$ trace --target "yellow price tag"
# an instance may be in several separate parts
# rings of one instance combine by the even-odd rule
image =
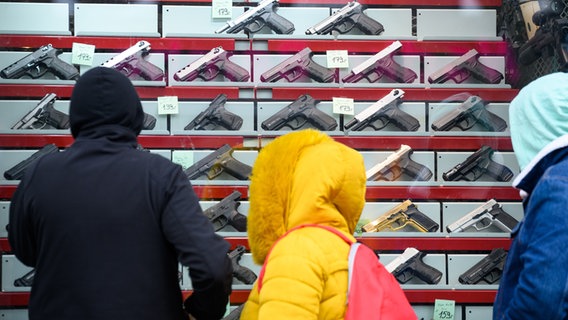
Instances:
[[[158,114],[178,114],[178,97],[176,96],[163,96],[157,98],[158,104]]]
[[[332,99],[333,109],[333,113],[338,114],[354,115],[354,100],[350,98],[343,98],[333,97]]]
[[[230,0],[212,0],[212,18],[228,18],[228,19],[232,18],[232,1]]]
[[[326,50],[327,66],[329,68],[348,68],[349,66],[348,55],[348,51],[346,50],[328,50],[327,52]]]
[[[436,299],[435,301],[435,305],[433,317],[433,320],[453,320],[454,318],[455,306],[455,301],[451,300],[446,300]]]
[[[193,151],[189,151],[177,150],[179,151],[174,151],[172,154],[172,162],[176,163],[180,165],[181,165],[184,170],[188,168],[192,165],[194,164],[194,156]]]
[[[84,44],[80,43],[72,43],[72,58],[71,63],[74,64],[91,66],[93,64],[93,60],[95,49],[95,45]]]

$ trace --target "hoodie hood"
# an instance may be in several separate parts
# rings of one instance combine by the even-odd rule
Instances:
[[[71,132],[74,138],[75,138],[104,126],[112,126],[116,125],[133,131],[135,135],[139,134],[143,126],[143,122],[144,114],[140,100],[136,91],[130,80],[124,75],[115,69],[103,67],[96,67],[89,70],[79,78],[74,87],[71,98],[69,115]]]
[[[568,134],[568,73],[556,72],[536,79],[520,90],[519,94],[511,101],[509,108],[509,115],[511,138],[515,154],[521,169],[525,169],[537,156],[543,148],[564,135]]]
[[[309,129],[289,133],[279,137],[261,149],[252,170],[249,198],[250,203],[247,230],[249,243],[254,263],[262,264],[274,242],[288,230],[302,224],[321,224],[331,226],[350,234],[353,234],[365,203],[366,179],[363,157],[359,152],[333,140],[332,138],[317,130]]]

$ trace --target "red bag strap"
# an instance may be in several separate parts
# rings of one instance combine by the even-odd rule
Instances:
[[[345,241],[349,246],[355,242],[338,230],[330,226],[317,224],[303,224],[297,226],[290,229],[279,238],[275,242],[270,249],[266,257],[262,267],[259,274],[258,279],[257,291],[260,292],[266,267],[267,262],[269,258],[270,254],[277,243],[291,232],[301,228],[310,227],[316,227],[327,230],[335,234]]]

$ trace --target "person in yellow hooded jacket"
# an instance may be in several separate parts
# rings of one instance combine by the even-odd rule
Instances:
[[[306,224],[319,224],[335,228],[354,240],[353,234],[365,203],[366,175],[363,158],[359,152],[336,141],[324,133],[313,129],[308,129],[285,134],[275,139],[260,151],[253,167],[249,192],[248,238],[253,261],[262,265],[270,252],[264,271],[262,290],[258,290],[258,281],[254,284],[248,299],[241,314],[241,319],[249,320],[260,319],[278,320],[325,319],[331,320],[344,319],[348,281],[348,259],[349,245],[337,235],[320,228],[308,227],[295,230],[273,244],[291,228]]]

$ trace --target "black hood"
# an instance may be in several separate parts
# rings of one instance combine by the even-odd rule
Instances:
[[[144,114],[140,100],[136,91],[130,80],[123,74],[111,68],[101,67],[96,67],[89,70],[80,77],[74,87],[71,98],[69,115],[71,132],[74,138],[76,138],[86,132],[91,132],[102,126],[115,125],[121,126],[131,130],[138,136],[143,126],[143,122]]]

